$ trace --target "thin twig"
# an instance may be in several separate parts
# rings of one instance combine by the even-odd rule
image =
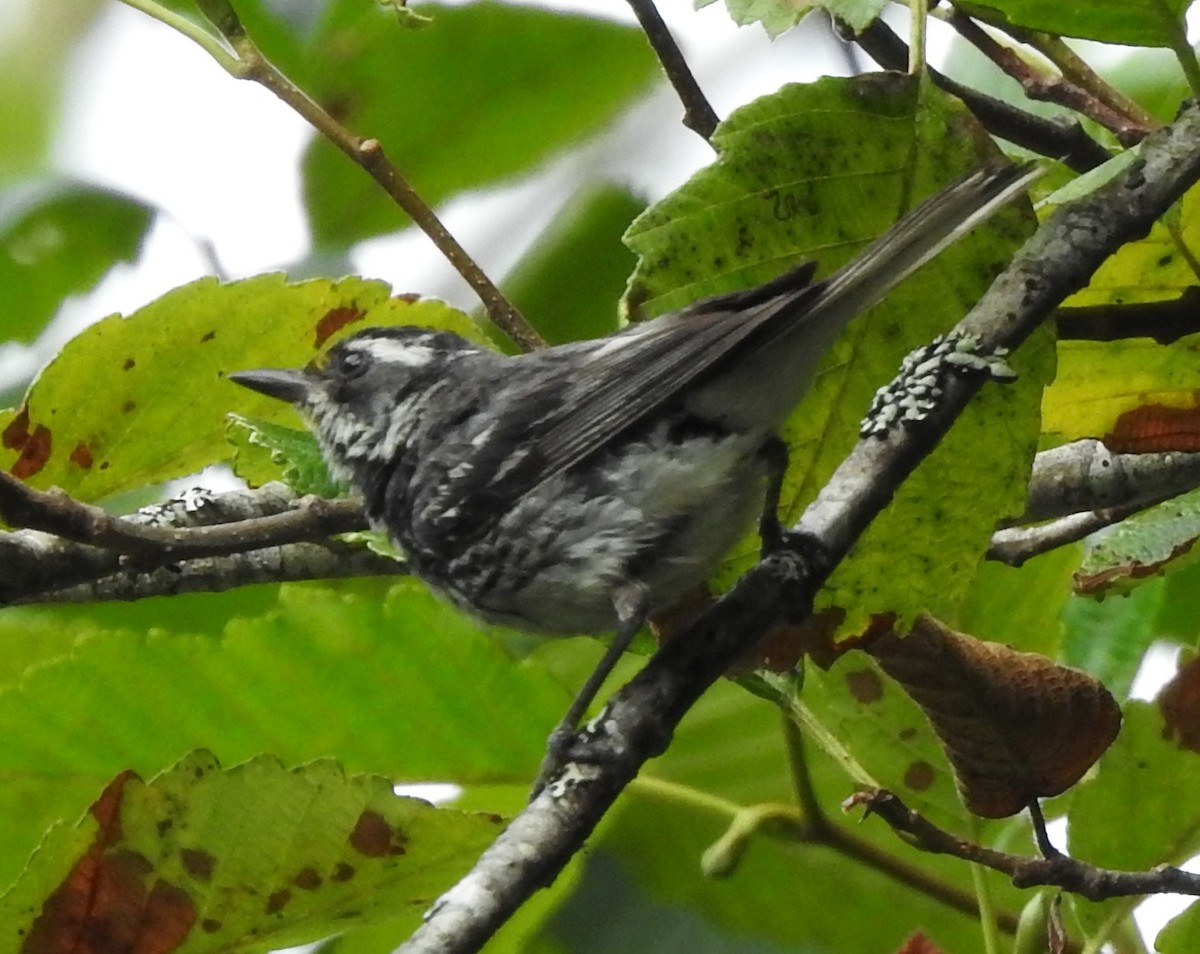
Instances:
[[[1200,61],[1198,61],[1196,52],[1187,36],[1187,22],[1181,17],[1176,17],[1175,28],[1171,35],[1171,47],[1187,80],[1193,96],[1200,96]]]
[[[928,12],[927,0],[910,0],[909,4],[910,12],[910,32],[909,53],[907,71],[910,75],[920,76],[926,67],[926,35]]]
[[[1060,309],[1056,317],[1057,339],[1064,340],[1114,341],[1135,338],[1149,338],[1161,345],[1168,345],[1187,335],[1200,332],[1200,286],[1190,285],[1175,298],[1161,301],[1080,306]]]
[[[1095,867],[1056,852],[1048,857],[1028,857],[991,849],[951,834],[908,807],[896,796],[887,790],[858,793],[847,801],[847,807],[864,806],[868,814],[877,815],[918,849],[937,854],[947,854],[976,863],[1008,875],[1016,887],[1055,886],[1096,902],[1118,897],[1164,894],[1200,895],[1200,875],[1167,865],[1160,865],[1148,871],[1124,871]]]
[[[227,0],[204,0],[203,11],[227,40],[233,54],[215,49],[211,39],[197,33],[196,27],[181,31],[204,47],[226,71],[237,78],[255,82],[269,90],[314,127],[317,131],[368,173],[431,240],[446,259],[461,275],[480,298],[491,321],[522,347],[531,350],[544,346],[544,341],[448,231],[434,212],[415,191],[384,152],[378,140],[355,135],[335,119],[269,62],[242,27],[236,12]],[[152,0],[123,0],[178,30],[180,17]]]
[[[944,16],[956,31],[1003,71],[1017,81],[1030,99],[1056,103],[1090,118],[1113,133],[1123,146],[1132,146],[1140,142],[1158,126],[1152,120],[1149,124],[1115,109],[1092,92],[1063,77],[1036,68],[1013,50],[1001,44],[969,17],[956,10]]]
[[[334,539],[321,539],[329,526],[317,507],[301,507],[301,498],[283,484],[271,483],[255,490],[211,491],[190,490],[171,500],[116,519],[58,493],[32,496],[18,488],[14,501],[13,486],[0,477],[0,508],[33,513],[30,523],[68,529],[73,536],[90,538],[88,528],[99,526],[99,536],[118,539],[119,549],[107,548],[39,530],[23,529],[0,533],[0,565],[7,569],[0,579],[0,605],[137,599],[188,592],[219,592],[251,583],[405,574],[404,563]],[[207,543],[215,543],[216,526],[227,537],[228,552],[200,557],[187,541],[201,529]],[[290,525],[297,538],[313,542],[277,543],[280,528]],[[359,513],[340,528],[364,523]],[[174,550],[161,546],[164,541],[177,544]],[[160,531],[148,540],[145,530]],[[134,557],[122,552],[139,547]],[[310,527],[294,521],[312,520]]]
[[[993,534],[986,555],[986,559],[1017,567],[1037,556],[1082,540],[1089,535],[1114,524],[1145,508],[1141,507],[1085,512],[1066,516],[1042,525],[1030,527],[1002,528]]]
[[[675,89],[684,107],[683,123],[707,141],[711,140],[719,119],[700,87],[677,44],[658,11],[653,0],[627,0],[671,83]]]
[[[130,601],[189,593],[218,593],[254,584],[316,581],[383,576],[398,577],[405,574],[406,565],[362,546],[330,541],[262,548],[240,553],[184,560],[149,569],[122,559],[108,551],[98,551],[101,558],[108,557],[109,573],[90,572],[84,580],[74,580],[69,571],[58,574],[46,588],[13,596],[8,594],[12,580],[5,578],[0,586],[0,606],[59,603],[92,603],[108,601]],[[66,548],[87,549],[84,545],[65,542]]]
[[[1149,131],[1163,125],[1137,103],[1101,77],[1059,37],[1010,26],[1004,29],[1016,39],[1027,44],[1040,53],[1060,70],[1063,76],[1076,86],[1086,91],[1117,113],[1127,117]]]
[[[972,895],[916,866],[902,860],[835,824],[826,815],[813,787],[806,756],[803,736],[795,721],[784,714],[783,725],[795,795],[798,803],[798,820],[792,829],[784,829],[785,838],[790,831],[806,843],[824,846],[884,874],[898,883],[926,895],[953,909],[973,917],[979,917],[981,912],[978,900]],[[1018,918],[1009,912],[996,912],[995,923],[1004,933],[1015,934]]]
[[[1085,131],[1080,123],[1075,119],[1038,117],[1001,100],[985,95],[927,66],[927,74],[935,85],[959,99],[992,134],[1041,155],[1059,160],[1077,172],[1086,172],[1104,163],[1112,156]],[[884,21],[877,19],[853,38],[882,68],[902,71],[909,60],[908,47]],[[849,27],[842,27],[850,35]]]
[[[298,542],[367,529],[361,498],[347,498],[333,501],[311,496],[300,499],[293,510],[230,524],[184,528],[151,526],[112,516],[100,508],[75,499],[60,490],[37,491],[7,473],[0,473],[0,519],[11,526],[44,531],[67,539],[130,555],[157,556],[162,560],[227,554],[257,548]]]

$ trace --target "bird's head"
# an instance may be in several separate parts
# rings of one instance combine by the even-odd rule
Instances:
[[[420,425],[422,415],[431,396],[452,384],[451,366],[465,353],[483,350],[456,334],[417,327],[369,328],[343,340],[303,369],[255,369],[228,374],[229,379],[247,388],[294,405],[307,418],[333,471],[353,482],[361,467],[388,461],[401,454]]]

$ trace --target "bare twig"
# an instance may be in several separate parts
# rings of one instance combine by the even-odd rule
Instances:
[[[1099,441],[1087,438],[1037,454],[1028,488],[1025,513],[1011,522],[1017,525],[1000,529],[993,534],[987,558],[1017,567],[1037,555],[1074,542],[1137,513],[1200,486],[1200,453],[1167,452],[1140,454],[1115,454]]]
[[[0,533],[0,606],[16,603],[125,600],[183,592],[220,591],[249,583],[405,573],[403,563],[326,538],[332,533],[364,528],[360,504],[354,501],[317,501],[301,498],[282,484],[272,483],[256,490],[224,492],[188,491],[176,499],[116,518],[58,492],[38,493],[0,474],[0,513],[11,523],[44,528]]]
[[[1036,68],[1013,50],[998,42],[969,17],[955,10],[945,17],[956,31],[1019,84],[1030,99],[1056,103],[1088,117],[1113,133],[1122,145],[1131,146],[1143,140],[1158,125],[1152,120],[1148,123],[1142,121],[1143,114],[1131,116],[1114,108],[1094,93],[1063,77]]]
[[[1063,517],[1046,524],[1029,527],[1007,528],[995,531],[985,558],[1018,568],[1033,557],[1079,541],[1091,534],[1121,521],[1144,507],[1123,508],[1079,513]]]
[[[473,869],[433,906],[421,927],[400,950],[408,954],[436,951],[445,954],[478,950],[533,892],[552,880],[582,844],[642,763],[665,748],[677,723],[705,689],[773,625],[805,614],[831,563],[837,563],[893,495],[897,487],[939,441],[983,382],[955,375],[947,383],[939,407],[918,427],[900,428],[885,437],[860,441],[794,528],[818,543],[826,558],[813,565],[788,549],[775,554],[744,575],[730,591],[683,633],[666,643],[634,678],[618,692],[578,740],[588,758],[568,761],[484,854]],[[1193,104],[1172,125],[1148,138],[1137,161],[1091,195],[1058,209],[955,331],[976,335],[986,349],[1019,345],[1062,299],[1085,284],[1102,261],[1123,243],[1142,234],[1200,175],[1200,106]]]
[[[230,524],[184,528],[152,526],[112,516],[98,507],[83,503],[58,490],[39,492],[6,473],[0,473],[0,519],[12,526],[44,531],[64,538],[124,554],[159,557],[163,560],[216,555],[309,540],[367,528],[361,499],[353,498],[332,501],[312,496],[301,498],[292,510]]]
[[[1060,70],[1063,76],[1076,86],[1083,89],[1116,112],[1127,117],[1148,130],[1159,128],[1161,123],[1134,101],[1101,77],[1059,37],[1044,33],[1008,26],[1005,30],[1016,39],[1027,44],[1040,53]]]
[[[218,63],[235,77],[255,82],[269,90],[314,127],[317,131],[368,173],[433,242],[449,263],[457,270],[479,297],[491,321],[525,349],[531,350],[544,346],[544,341],[448,231],[434,212],[417,193],[385,154],[378,140],[355,135],[300,89],[269,62],[243,28],[235,10],[227,0],[204,0],[202,10],[227,42],[233,55],[216,48],[191,25],[153,0],[123,0],[183,32],[213,54]]]
[[[931,853],[952,855],[1004,873],[1020,888],[1046,885],[1059,887],[1095,902],[1120,897],[1170,893],[1200,896],[1200,876],[1169,865],[1160,865],[1148,871],[1122,871],[1095,867],[1056,852],[1047,857],[1026,857],[988,848],[950,834],[905,805],[898,797],[887,791],[861,792],[847,801],[846,808],[864,806],[868,814],[878,815],[917,848]]]
[[[910,0],[909,4],[910,14],[910,31],[909,53],[907,71],[910,75],[919,76],[926,68],[926,36],[928,12],[928,5],[926,0]]]
[[[1012,105],[979,92],[946,76],[933,68],[927,67],[927,73],[935,85],[959,99],[992,134],[1036,153],[1060,160],[1076,172],[1087,172],[1112,158],[1101,145],[1089,136],[1077,120],[1062,118],[1049,119],[1030,114]],[[909,59],[908,46],[882,20],[876,20],[853,38],[882,68],[903,71]]]
[[[1184,289],[1176,298],[1163,301],[1092,305],[1060,309],[1056,317],[1057,335],[1058,339],[1105,341],[1144,337],[1163,345],[1170,344],[1187,335],[1200,332],[1200,287],[1193,285]]]
[[[190,559],[150,569],[119,559],[109,551],[95,551],[115,563],[106,575],[93,571],[83,580],[71,585],[70,575],[65,573],[53,579],[53,587],[8,599],[9,579],[0,584],[0,604],[91,603],[105,601],[128,601],[198,592],[216,593],[254,584],[344,579],[378,576],[401,576],[406,572],[404,564],[360,546],[332,541],[312,543],[297,543],[219,556]],[[66,543],[68,548],[91,549],[78,544]]]
[[[1028,524],[1070,515],[1083,511],[1127,508],[1141,509],[1200,486],[1200,453],[1167,452],[1140,454],[1115,454],[1099,440],[1084,439],[1039,453],[1035,459],[1024,513],[1010,522],[1014,524]]]
[[[803,736],[795,721],[785,714],[782,720],[798,809],[791,809],[794,821],[783,829],[783,837],[793,836],[805,843],[824,846],[879,872],[899,883],[926,895],[953,909],[974,917],[981,915],[978,898],[941,879],[880,849],[872,843],[856,836],[828,818],[814,790],[808,769]],[[997,926],[1006,933],[1015,934],[1018,918],[1010,912],[997,912],[995,919]]]
[[[658,11],[653,0],[627,0],[657,56],[669,80],[676,91],[684,107],[684,124],[706,140],[710,140],[719,120],[696,80],[678,46]]]

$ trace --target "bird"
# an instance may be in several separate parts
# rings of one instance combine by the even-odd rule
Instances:
[[[852,261],[819,282],[808,262],[756,287],[710,297],[603,337],[509,356],[445,330],[406,326],[367,328],[343,338],[303,369],[264,368],[230,373],[231,381],[296,407],[307,420],[334,475],[362,494],[369,522],[401,550],[412,573],[469,614],[486,622],[557,635],[616,632],[607,652],[551,736],[550,751],[563,751],[612,668],[647,619],[674,607],[704,583],[756,518],[765,553],[787,542],[776,513],[788,453],[778,430],[809,388],[822,356],[845,325],[932,257],[1027,188],[1040,171],[1035,165],[991,161],[917,205]]]

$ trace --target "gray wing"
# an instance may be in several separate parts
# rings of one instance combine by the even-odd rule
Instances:
[[[785,348],[796,344],[778,340],[805,325],[838,328],[873,305],[918,268],[1023,191],[1042,171],[1033,163],[1014,165],[1005,162],[986,164],[933,195],[902,217],[859,256],[821,283],[810,284],[816,265],[808,262],[758,287],[707,299],[600,342],[586,343],[591,357],[567,386],[561,409],[553,413],[536,436],[543,480],[578,462],[677,395],[723,360],[738,361],[740,354],[778,343]]]
[[[724,359],[736,360],[739,347],[753,340],[758,329],[786,308],[790,321],[803,321],[804,300],[817,297],[820,286],[809,285],[816,263],[806,263],[787,272],[763,286],[706,299],[673,313],[580,349],[580,363],[567,384],[560,409],[551,416],[536,439],[547,477],[573,465],[664,405]]]
[[[467,379],[479,394],[463,406],[488,408],[456,431],[456,442],[448,442],[444,433],[433,434],[415,456],[422,473],[411,483],[421,489],[413,504],[413,545],[421,546],[435,539],[443,551],[450,542],[464,551],[527,493],[602,447],[668,401],[748,338],[757,326],[797,294],[806,295],[813,265],[805,265],[788,273],[766,286],[709,299],[610,337],[507,358],[483,350],[468,358],[474,365]]]

